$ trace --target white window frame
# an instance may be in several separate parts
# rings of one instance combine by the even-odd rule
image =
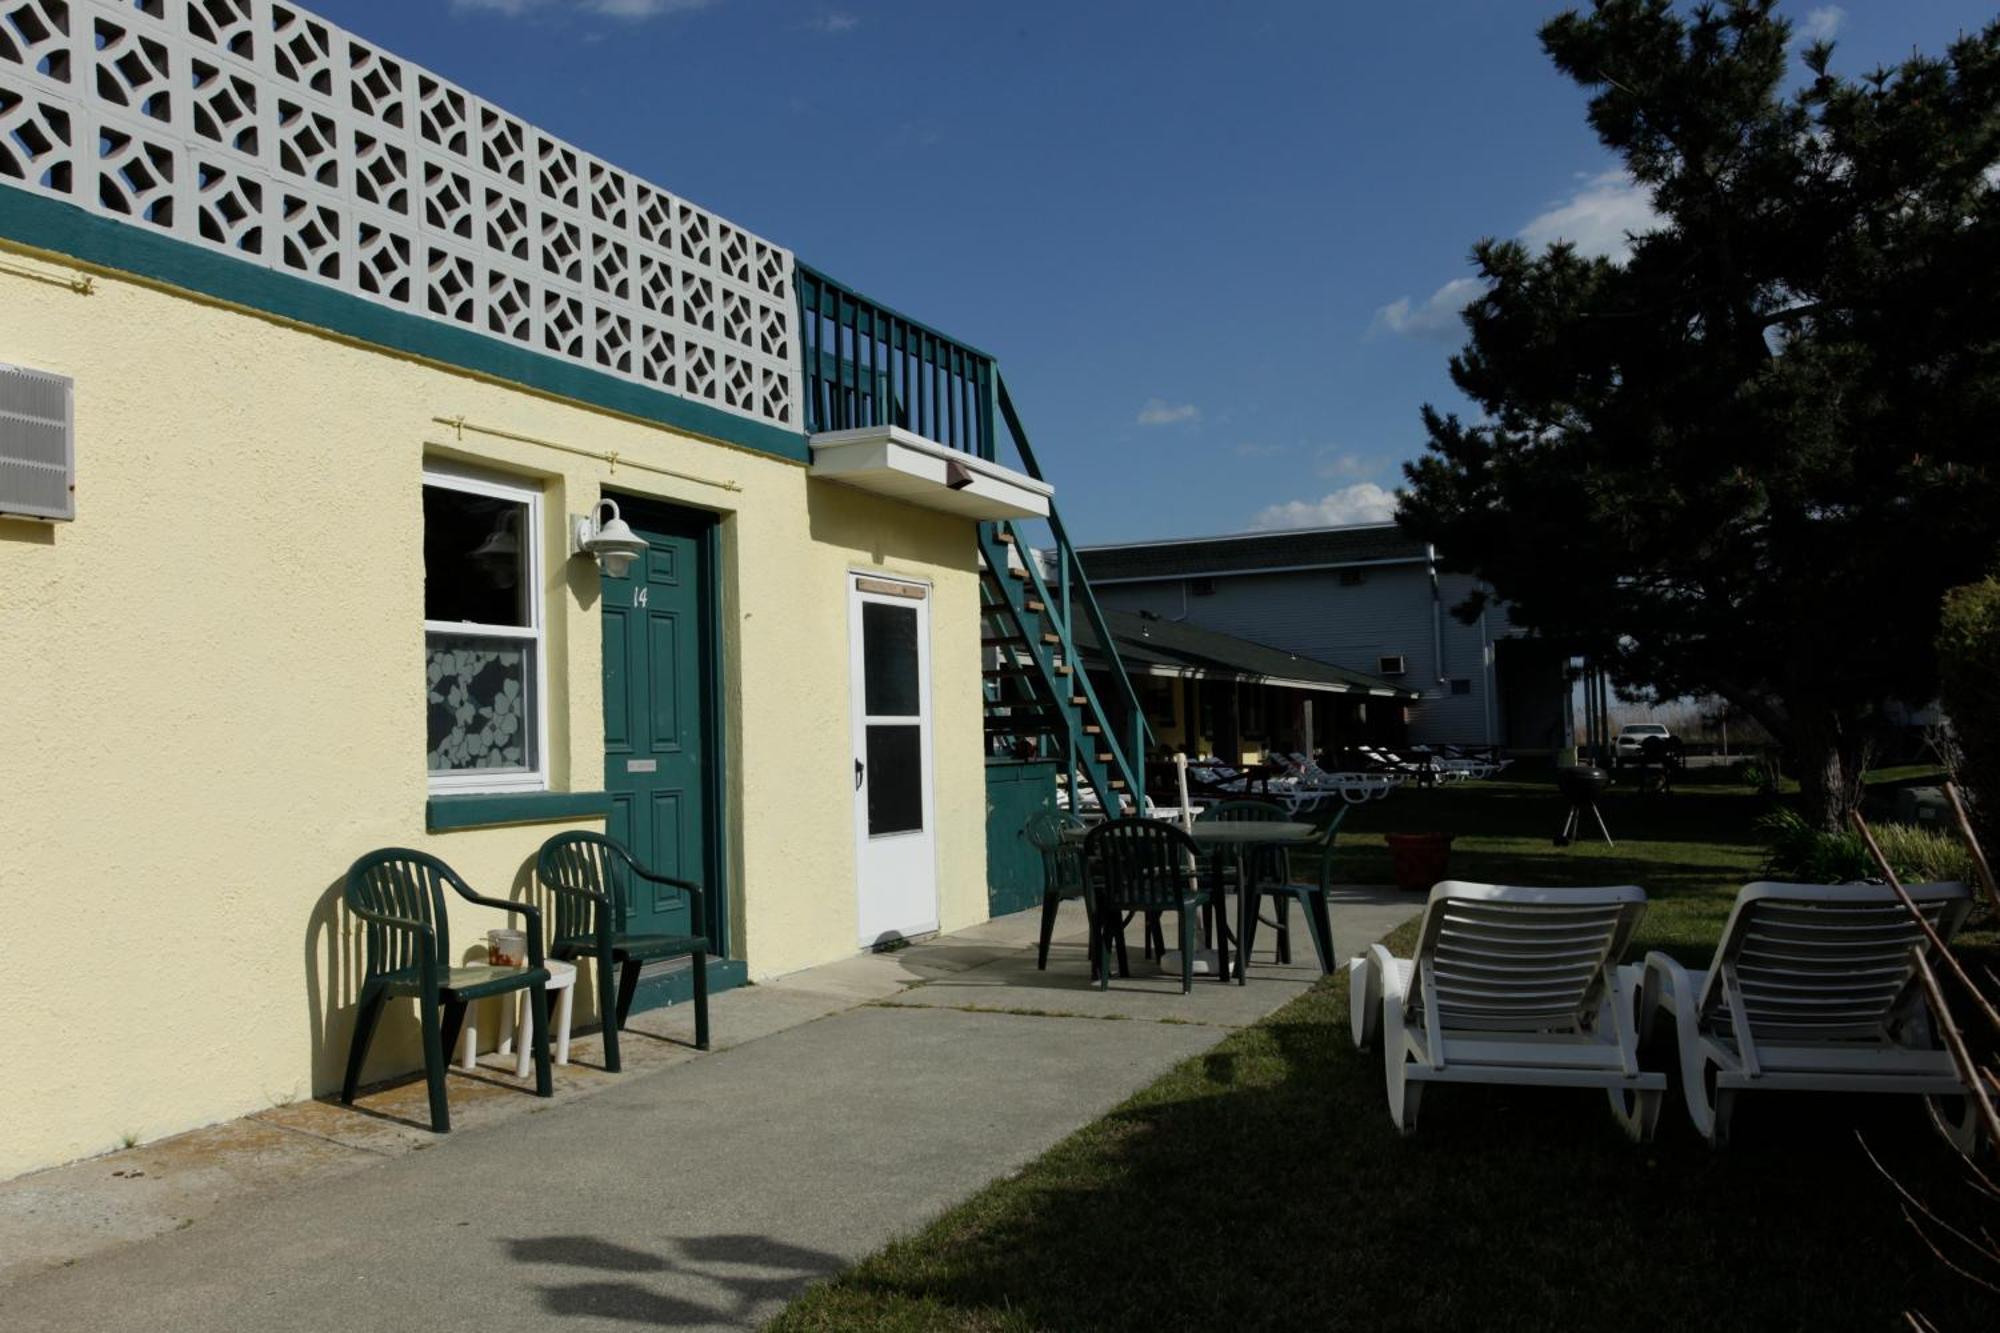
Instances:
[[[548,790],[549,716],[551,704],[548,688],[543,569],[543,496],[539,487],[445,464],[426,462],[421,484],[520,503],[527,507],[521,538],[525,555],[524,576],[528,589],[527,627],[425,619],[422,624],[426,639],[434,632],[532,641],[535,766],[529,771],[497,773],[489,769],[439,773],[426,769],[430,791],[434,796]]]

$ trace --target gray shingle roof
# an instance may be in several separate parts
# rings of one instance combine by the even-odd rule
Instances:
[[[1183,622],[1157,618],[1150,615],[1109,611],[1104,618],[1122,658],[1130,667],[1163,666],[1178,670],[1198,671],[1212,677],[1295,682],[1343,693],[1366,693],[1412,699],[1419,698],[1418,692],[1379,678]],[[1078,650],[1087,660],[1099,658],[1098,645],[1085,617],[1078,616],[1074,628]]]
[[[1084,547],[1077,553],[1090,580],[1103,581],[1230,574],[1254,570],[1334,566],[1390,560],[1423,559],[1426,545],[1403,534],[1394,524],[1294,530],[1223,537]]]

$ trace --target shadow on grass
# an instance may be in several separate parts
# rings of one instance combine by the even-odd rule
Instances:
[[[1670,1101],[1657,1145],[1633,1146],[1615,1126],[1601,1093],[1443,1086],[1428,1093],[1418,1135],[1403,1140],[1389,1123],[1379,1060],[1347,1044],[1344,989],[1327,984],[1212,1052],[1194,1059],[1029,1167],[793,1305],[776,1329],[967,1327],[979,1328],[1636,1327],[1800,1328],[1901,1326],[1901,1311],[1920,1305],[1944,1328],[1981,1326],[1988,1318],[1968,1285],[1947,1282],[1901,1222],[1892,1193],[1862,1155],[1856,1127],[1911,1186],[1944,1189],[1954,1159],[1925,1127],[1915,1099],[1883,1103],[1816,1097],[1745,1099],[1736,1148],[1716,1155],[1693,1135],[1678,1100]]]
[[[1448,874],[1453,878],[1494,883],[1542,886],[1637,884],[1647,891],[1651,906],[1635,946],[1641,951],[1659,947],[1692,964],[1705,961],[1740,886],[1761,877],[1766,844],[1754,825],[1770,804],[1744,787],[1708,787],[1662,795],[1613,790],[1602,805],[1615,844],[1588,839],[1563,848],[1552,844],[1568,805],[1550,785],[1531,782],[1486,782],[1430,791],[1412,790],[1359,809],[1344,823],[1336,851],[1339,879],[1355,883],[1384,883],[1393,880],[1393,864],[1381,836],[1387,832],[1444,831],[1455,834]]]
[[[1547,841],[1555,836],[1568,810],[1568,801],[1549,783],[1487,781],[1436,789],[1404,788],[1385,800],[1356,807],[1343,826],[1342,835],[1441,830],[1464,835]],[[1668,793],[1646,793],[1616,785],[1599,799],[1600,808],[1615,840],[1687,842],[1761,849],[1764,840],[1755,830],[1755,817],[1771,807],[1768,801],[1739,786],[1684,788]]]

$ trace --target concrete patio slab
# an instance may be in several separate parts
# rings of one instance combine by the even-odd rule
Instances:
[[[256,1194],[278,1181],[309,1187],[382,1162],[382,1155],[322,1137],[290,1131],[252,1118],[209,1127],[58,1170],[37,1173],[0,1186],[0,1311],[5,1309],[4,1291],[7,1280],[183,1228]]]
[[[1105,991],[1090,980],[1087,953],[1080,943],[1052,948],[1048,970],[1038,971],[1031,950],[915,987],[876,1004],[885,1007],[966,1009],[1108,1019],[1151,1020],[1229,1028],[1245,1026],[1306,990],[1319,975],[1318,967],[1278,967],[1261,952],[1245,986],[1198,976],[1191,993],[1183,994],[1179,974],[1163,975],[1156,963],[1144,961],[1132,949],[1130,978],[1114,976]]]
[[[11,1330],[351,1330],[357,1327],[455,1327],[473,1317],[482,1329],[547,1329],[553,1315],[580,1329],[657,1322],[690,1329],[754,1327],[800,1291],[1030,1159],[1177,1061],[1214,1044],[1211,1028],[862,1008],[700,1061],[668,1076],[639,1079],[554,1113],[524,1117],[369,1170],[297,1184],[168,1235],[0,1291],[0,1322]]]
[[[1092,981],[1080,906],[1065,903],[1045,971],[1037,968],[1032,931],[1024,946],[998,951],[990,961],[933,976],[875,1004],[893,1007],[946,1008],[1199,1024],[1224,1027],[1246,1026],[1300,994],[1318,979],[1321,969],[1301,919],[1294,913],[1291,965],[1279,965],[1274,957],[1276,931],[1262,927],[1245,984],[1198,976],[1191,992],[1183,994],[1178,972],[1164,973],[1157,962],[1142,959],[1137,925],[1128,931],[1129,976],[1114,976],[1105,990]],[[1336,959],[1345,959],[1386,933],[1415,911],[1419,901],[1392,889],[1348,887],[1338,891],[1333,917]],[[1027,912],[1004,920],[1016,928]]]
[[[1071,903],[1059,918],[1049,971],[1033,968],[1040,913],[1030,911],[888,954],[866,955],[715,997],[713,1053],[691,1051],[692,1011],[685,1005],[639,1015],[625,1036],[625,1074],[604,1074],[598,1036],[578,1036],[550,1100],[535,1099],[496,1056],[450,1079],[455,1133],[430,1135],[420,1078],[369,1091],[354,1109],[314,1100],[0,1184],[0,1328],[23,1329],[233,1329],[455,1326],[546,1328],[553,1315],[608,1329],[643,1321],[692,1328],[756,1326],[799,1291],[1030,1159],[1185,1057],[1278,1007],[1310,984],[1316,966],[1275,967],[1261,946],[1248,987],[1201,981],[1192,996],[1140,967],[1106,993],[1089,986],[1080,911]],[[1345,890],[1333,913],[1337,950],[1344,957],[1414,913],[1418,901],[1385,891]],[[1295,959],[1311,965],[1310,945],[1295,931]]]

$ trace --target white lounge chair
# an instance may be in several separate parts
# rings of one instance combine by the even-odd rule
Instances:
[[[1346,771],[1328,772],[1307,756],[1295,753],[1288,757],[1292,762],[1292,779],[1298,792],[1317,792],[1328,798],[1337,793],[1348,805],[1360,805],[1371,799],[1385,799],[1402,780],[1403,775],[1374,772]]]
[[[1615,1117],[1639,1142],[1652,1139],[1666,1085],[1665,1074],[1640,1069],[1634,1003],[1641,969],[1618,963],[1647,905],[1643,890],[1635,886],[1545,889],[1445,881],[1431,890],[1414,960],[1395,959],[1381,944],[1349,962],[1352,1035],[1358,1049],[1378,1048],[1383,1052],[1390,1117],[1404,1133],[1413,1132],[1423,1087],[1438,1082],[1597,1087],[1606,1090]]]
[[[1675,1018],[1683,1089],[1695,1127],[1716,1147],[1726,1144],[1737,1093],[1747,1090],[1900,1092],[1925,1095],[1939,1130],[1967,1151],[1977,1142],[1977,1116],[1948,1053],[1940,1048],[1927,1002],[1916,979],[1911,950],[1929,946],[1907,910],[1885,884],[1813,885],[1758,882],[1740,890],[1709,969],[1691,970],[1657,951],[1646,956],[1640,1003],[1641,1043],[1650,1043],[1664,1014]],[[1969,892],[1959,883],[1909,885],[1907,891],[1941,937],[1948,941],[1971,909]]]

